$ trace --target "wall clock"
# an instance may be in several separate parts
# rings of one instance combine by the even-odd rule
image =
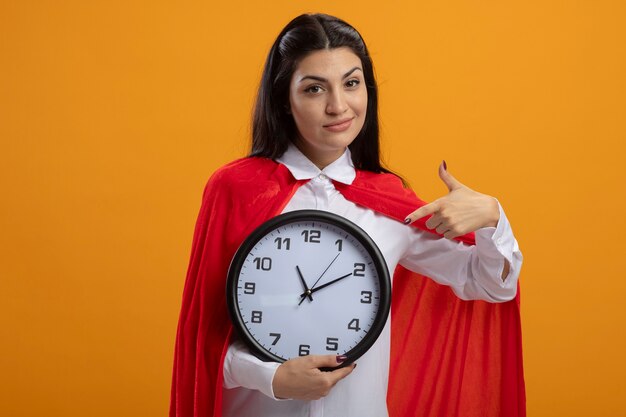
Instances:
[[[227,278],[227,300],[230,317],[241,338],[256,356],[264,360],[283,362],[288,359],[311,354],[335,354],[349,357],[343,365],[352,362],[364,354],[376,340],[386,323],[390,309],[391,285],[386,263],[378,247],[365,231],[347,219],[331,213],[318,210],[299,210],[277,216],[260,225],[242,244],[232,259]]]

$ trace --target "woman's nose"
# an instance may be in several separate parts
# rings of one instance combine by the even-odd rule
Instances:
[[[348,107],[344,91],[339,91],[335,91],[331,93],[328,97],[329,97],[326,108],[326,112],[329,114],[341,114],[347,111]]]

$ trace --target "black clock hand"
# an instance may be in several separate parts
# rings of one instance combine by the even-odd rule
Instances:
[[[349,273],[320,286],[312,289],[310,291],[311,294],[331,285],[352,275],[353,275],[353,273]],[[304,293],[299,296],[303,299],[308,295],[308,291]]]
[[[310,289],[308,287],[298,265],[296,265],[296,267],[297,271],[305,292],[304,294],[308,297],[310,301],[314,301],[311,295],[312,293]],[[305,297],[303,297],[298,305],[300,305],[301,304]]]

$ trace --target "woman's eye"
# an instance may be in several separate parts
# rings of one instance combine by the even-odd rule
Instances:
[[[354,79],[350,80],[349,79],[346,83],[346,87],[351,88],[357,87],[360,83],[360,80]]]
[[[318,85],[314,85],[305,89],[305,92],[310,93],[314,93],[312,94],[318,93],[322,91],[322,88]]]

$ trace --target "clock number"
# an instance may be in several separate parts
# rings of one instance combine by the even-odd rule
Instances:
[[[359,325],[359,319],[354,318],[354,319],[351,320],[348,325],[348,329],[353,330],[358,332],[361,328]]]
[[[370,291],[361,291],[362,298],[361,298],[360,302],[366,304],[371,304],[372,302],[372,292]]]
[[[300,234],[304,237],[304,241],[310,243],[320,243],[321,232],[318,230],[305,230]]]
[[[310,354],[310,345],[301,344],[303,345],[299,345],[299,356],[305,356]]]
[[[272,264],[272,259],[268,257],[265,257],[261,258],[257,257],[256,259],[255,257],[253,261],[256,265],[256,269],[260,269],[264,271],[268,271],[271,270]]]
[[[339,253],[340,252],[342,251],[342,241],[343,240],[339,239],[335,242],[335,245],[337,245]]]
[[[255,290],[256,284],[253,282],[245,282],[244,285],[244,294],[255,294]]]
[[[338,340],[340,339],[336,338],[328,337],[326,340],[326,350],[329,351],[337,351],[338,349]]]
[[[279,340],[280,340],[281,336],[281,334],[279,333],[269,333],[270,338],[271,337],[273,337],[276,339],[272,342],[272,346],[276,345]]]
[[[274,240],[274,241],[277,245],[277,249],[280,250],[284,247],[286,250],[290,250],[290,238],[282,238],[282,239],[279,237]]]
[[[252,323],[262,323],[262,311],[252,311],[252,315],[251,320]]]
[[[354,268],[353,275],[356,276],[364,277],[366,275],[364,274],[365,268],[365,264],[361,263],[354,263]]]

